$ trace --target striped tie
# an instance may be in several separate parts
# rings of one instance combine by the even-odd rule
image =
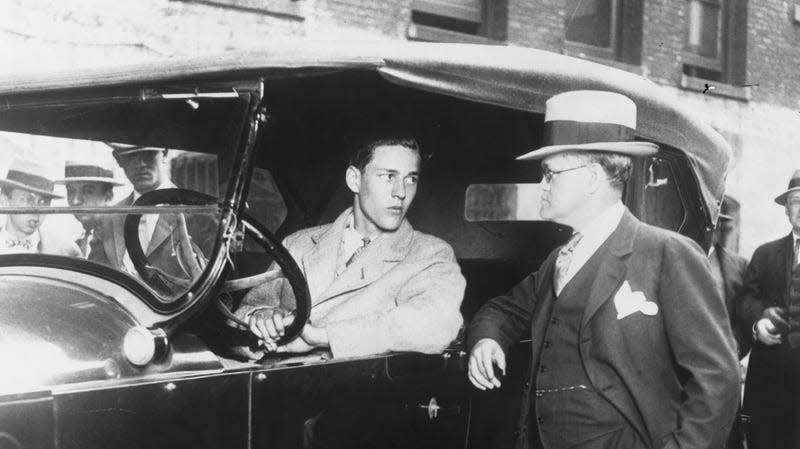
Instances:
[[[575,233],[567,243],[559,251],[556,261],[554,280],[556,295],[559,295],[567,281],[566,277],[572,258],[574,250],[577,245],[583,236],[579,233]]]
[[[348,267],[352,264],[363,251],[370,242],[370,239],[366,238],[362,238],[362,245],[358,247],[346,262],[345,266]]]

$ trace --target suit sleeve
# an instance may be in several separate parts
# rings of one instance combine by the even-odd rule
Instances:
[[[736,302],[737,310],[737,316],[743,329],[749,329],[746,335],[750,336],[753,324],[761,318],[763,311],[767,306],[767,301],[765,297],[764,284],[767,274],[765,270],[767,269],[767,253],[763,247],[759,247],[755,252],[745,272],[741,294]]]
[[[294,310],[296,306],[294,295],[291,286],[286,278],[281,273],[276,279],[265,282],[253,288],[246,294],[241,303],[235,312],[235,316],[243,321],[247,321],[249,315],[259,309],[279,307],[286,310]],[[291,236],[284,239],[282,245],[291,251],[292,245]],[[275,261],[269,267],[268,271],[281,271],[280,267]],[[296,256],[292,254],[295,259],[297,260]]]
[[[734,341],[724,302],[715,287],[708,262],[701,249],[693,242],[675,238],[666,241],[660,279],[659,295],[665,322],[665,328],[674,359],[686,376],[683,386],[683,400],[678,409],[678,427],[666,441],[666,447],[691,448],[695,449],[723,447],[737,410],[739,398],[739,370]]]
[[[463,321],[460,310],[466,283],[450,246],[442,243],[426,259],[428,263],[405,283],[398,293],[396,299],[396,306],[386,311],[382,311],[328,324],[327,328],[332,354],[337,358],[384,353],[390,351],[412,351],[426,353],[438,353],[444,350],[456,337]]]
[[[533,307],[536,300],[535,289],[537,274],[531,273],[504,295],[493,298],[484,304],[472,319],[467,332],[467,346],[470,350],[478,340],[485,338],[490,338],[498,342],[505,353],[508,353],[509,348],[520,340],[526,333],[530,331]]]

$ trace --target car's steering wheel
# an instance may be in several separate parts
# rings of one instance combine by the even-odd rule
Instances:
[[[242,212],[239,219],[246,233],[271,255],[292,288],[295,299],[294,321],[286,327],[284,335],[277,343],[282,346],[298,337],[309,318],[311,306],[311,298],[305,278],[295,260],[272,233],[246,212]],[[133,266],[144,281],[155,290],[161,292],[170,292],[171,290],[158,271],[149,266],[139,236],[139,224],[142,214],[129,214],[124,223],[124,234],[125,244]],[[216,198],[196,191],[174,188],[156,190],[146,193],[137,199],[134,205],[138,206],[167,205],[187,205],[196,206],[217,204]],[[276,277],[268,272],[239,280],[225,282],[239,288],[228,288],[227,291],[249,287]],[[247,323],[239,322],[226,307],[224,313],[247,329]]]

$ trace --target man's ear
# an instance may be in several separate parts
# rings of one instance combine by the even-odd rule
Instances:
[[[598,191],[602,182],[606,182],[605,177],[606,179],[605,173],[602,167],[598,164],[590,163],[587,167],[592,175],[590,180],[588,184],[588,188],[589,192],[593,194]]]
[[[346,183],[348,187],[352,192],[356,194],[360,192],[361,172],[359,169],[352,165],[347,168],[346,175]]]

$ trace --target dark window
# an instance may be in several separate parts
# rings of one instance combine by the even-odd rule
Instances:
[[[616,28],[619,0],[578,0],[572,9],[572,13],[567,22],[566,33],[566,40],[577,42],[597,47],[611,49],[613,48],[617,37]]]
[[[565,24],[565,33],[566,45],[568,53],[576,53],[618,61],[636,66],[641,64],[642,22],[643,12],[641,2],[632,0],[568,0],[566,4],[567,8],[567,16]]]
[[[482,42],[496,40],[504,40],[506,36],[507,3],[503,0],[414,0],[412,6],[412,22],[408,30],[408,37],[415,40],[448,42]]]
[[[684,56],[683,73],[689,76],[736,85],[744,84],[746,56],[746,33],[740,31],[746,29],[746,0],[688,0],[686,50]]]

